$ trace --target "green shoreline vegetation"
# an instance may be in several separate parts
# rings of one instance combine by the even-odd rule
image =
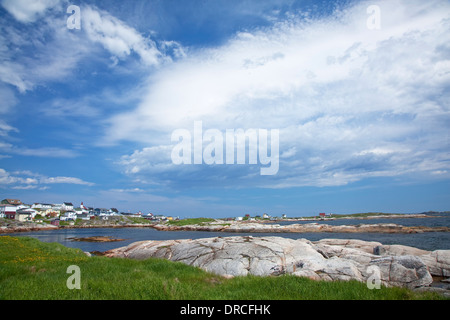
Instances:
[[[332,218],[338,219],[343,218],[362,218],[381,217],[393,217],[391,218],[400,217],[408,217],[408,214],[398,213],[394,213],[372,212],[368,212],[366,213],[361,213],[339,214],[332,214]],[[314,216],[310,216],[308,217],[302,217],[292,218],[295,219],[317,219],[320,217]],[[420,213],[425,215],[427,213]],[[325,218],[326,219],[330,217]]]
[[[98,217],[88,220],[77,219],[74,221],[59,221],[59,227],[111,227],[150,226],[158,224],[164,224],[177,227],[181,226],[192,225],[207,226],[212,224],[217,225],[229,225],[235,218],[221,218],[217,219],[211,218],[185,218],[181,219],[160,221],[147,219],[143,217],[119,216],[110,216],[105,219]],[[312,216],[308,217],[268,218],[264,218],[258,215],[255,216],[245,215],[241,221],[267,222],[290,221],[298,221],[312,220],[310,221],[337,219],[347,219],[351,218],[362,219],[369,219],[373,217],[388,217],[392,218],[413,217],[421,216],[426,217],[428,212],[424,212],[419,214],[385,213],[379,212],[371,212],[367,213],[335,214],[326,217]],[[37,230],[41,227],[45,227],[51,224],[51,219],[38,214],[33,221],[24,221],[22,222],[5,218],[0,218],[0,233],[15,232],[15,227],[30,228],[34,228]],[[447,211],[442,213],[449,213]],[[23,229],[17,231],[24,231]]]
[[[167,224],[176,226],[195,225],[204,225],[217,220],[210,218],[187,218],[189,219],[174,220],[168,221]]]
[[[0,236],[0,300],[20,300],[24,299],[35,300],[76,300],[80,299],[91,300],[209,300],[257,300],[261,299],[272,300],[309,300],[334,300],[338,299],[353,300],[412,300],[423,299],[427,300],[444,299],[439,294],[428,292],[416,292],[403,288],[394,288],[368,289],[365,283],[354,281],[343,282],[339,281],[329,282],[312,280],[293,276],[261,277],[254,276],[236,277],[228,279],[179,262],[173,262],[161,259],[136,260],[95,256],[89,257],[79,249],[69,248],[57,243],[45,243],[33,238],[24,237]],[[71,264],[80,267],[80,289],[67,289],[67,281],[71,274],[66,271]]]

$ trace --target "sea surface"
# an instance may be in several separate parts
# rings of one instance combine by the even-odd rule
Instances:
[[[224,232],[192,231],[159,231],[149,227],[133,228],[78,228],[24,232],[4,234],[14,236],[28,236],[36,238],[44,242],[58,242],[68,247],[77,248],[87,252],[98,251],[102,252],[108,250],[124,246],[136,241],[149,240],[191,239],[245,235],[260,236],[276,236],[294,239],[304,238],[312,241],[316,241],[324,238],[355,239],[380,242],[385,245],[398,244],[410,246],[426,250],[450,250],[450,232],[429,232],[409,234],[363,233],[246,233]],[[427,226],[432,227],[445,226],[450,227],[450,214],[437,214],[429,218],[404,218],[360,219],[344,219],[317,221],[319,223],[334,225],[350,225],[384,223],[393,223],[406,226]],[[109,236],[113,238],[125,240],[114,242],[89,242],[73,241],[69,238],[88,237],[93,236]],[[312,221],[293,221],[274,222],[281,225],[296,223],[312,223]]]

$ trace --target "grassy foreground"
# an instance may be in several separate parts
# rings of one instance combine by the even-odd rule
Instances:
[[[81,250],[69,248],[56,243],[45,243],[33,238],[23,237],[0,236],[0,300],[18,300],[23,299],[38,300],[51,299],[122,300],[129,299],[138,300],[142,299],[155,300],[193,300],[197,299],[232,300],[322,299],[440,299],[439,295],[428,293],[417,293],[403,288],[385,288],[369,290],[365,284],[354,281],[346,282],[321,282],[293,276],[263,277],[250,276],[228,279],[208,273],[197,268],[161,259],[150,259],[142,261],[127,259],[99,257],[87,257]],[[81,289],[69,289],[66,282],[73,273],[67,273],[67,268],[72,265],[79,266]]]

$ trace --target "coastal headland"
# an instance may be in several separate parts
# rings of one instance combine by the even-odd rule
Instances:
[[[448,232],[450,228],[446,226],[405,226],[394,223],[378,223],[373,216],[360,218],[363,223],[335,225],[331,222],[337,218],[327,220],[299,219],[285,223],[278,221],[232,221],[224,219],[199,218],[160,222],[116,220],[80,221],[76,224],[58,226],[39,223],[9,223],[0,227],[0,233],[39,230],[55,230],[68,228],[151,228],[162,231],[200,231],[223,232],[223,236],[215,235],[209,238],[166,240],[157,241],[153,240],[139,241],[98,254],[103,256],[142,260],[150,258],[159,258],[187,264],[226,278],[249,275],[266,276],[290,275],[317,280],[355,280],[372,285],[382,285],[388,287],[405,287],[411,289],[439,292],[446,297],[450,296],[448,283],[450,275],[450,250],[435,250],[429,251],[403,245],[387,245],[374,241],[357,240],[357,234],[354,239],[351,233],[401,233]],[[283,233],[315,233],[348,233],[348,239],[322,239],[318,241],[311,241],[307,239],[291,239],[279,236]],[[124,240],[108,236],[91,236],[70,239],[71,241],[114,242]],[[427,218],[424,214],[387,216],[394,222],[396,217],[416,219]],[[273,233],[273,236],[261,236],[254,233]]]
[[[162,231],[212,231],[216,232],[281,233],[306,233],[317,232],[340,233],[412,233],[435,232],[449,232],[450,228],[446,226],[404,226],[400,224],[392,223],[370,223],[372,219],[389,218],[394,222],[396,218],[400,218],[421,219],[429,217],[425,214],[395,214],[381,215],[355,216],[351,215],[329,219],[316,219],[308,218],[286,219],[278,221],[261,220],[233,221],[222,219],[185,219],[177,221],[154,222],[143,219],[138,221],[115,217],[107,220],[100,219],[88,221],[79,221],[68,224],[58,226],[43,222],[22,222],[6,219],[0,219],[0,233],[6,233],[23,232],[47,230],[55,230],[65,228],[126,228],[139,227],[143,228],[147,227]],[[351,219],[359,219],[368,223],[363,223],[355,225],[332,225],[327,222],[338,219],[340,220]],[[279,224],[280,221],[290,221],[292,224]]]
[[[413,226],[413,227],[400,225],[392,223],[367,224],[349,225],[331,225],[323,223],[289,224],[291,225],[270,224],[246,222],[235,222],[228,224],[224,224],[219,221],[214,223],[198,225],[198,224],[180,226],[163,224],[157,224],[152,227],[162,231],[208,231],[223,232],[274,233],[305,233],[318,232],[341,233],[363,233],[367,232],[382,233],[411,233],[434,232],[449,232],[450,228],[445,226],[439,227]]]

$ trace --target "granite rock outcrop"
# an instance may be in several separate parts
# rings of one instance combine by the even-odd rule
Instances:
[[[162,258],[182,262],[186,264],[198,267],[210,272],[227,277],[251,275],[264,276],[275,276],[283,274],[290,274],[306,277],[317,280],[354,280],[365,282],[375,280],[382,285],[415,288],[429,286],[433,281],[432,276],[449,277],[450,271],[450,250],[437,250],[432,252],[404,246],[384,246],[380,243],[358,240],[336,239],[325,239],[314,242],[304,239],[293,239],[273,236],[269,237],[234,236],[230,237],[214,237],[210,238],[156,241],[139,241],[124,247],[106,251],[105,255],[109,257],[118,257],[135,259]]]

